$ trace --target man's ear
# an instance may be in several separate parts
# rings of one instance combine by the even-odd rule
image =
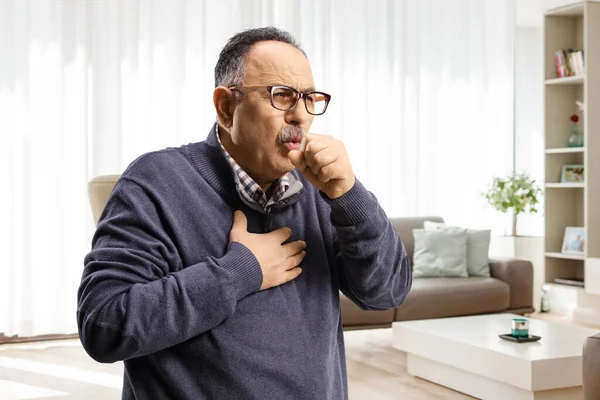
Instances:
[[[220,86],[214,89],[213,96],[213,101],[217,114],[218,119],[221,125],[226,128],[230,128],[233,123],[233,111],[234,107],[233,100],[234,102],[232,91],[224,86]]]

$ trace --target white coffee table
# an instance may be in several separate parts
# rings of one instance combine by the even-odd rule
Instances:
[[[509,314],[493,314],[487,315],[400,322],[393,322],[393,347],[402,351],[406,358],[406,365],[408,373],[481,399],[500,400],[563,400],[582,399],[582,347],[586,338],[598,332],[593,330],[530,319],[530,333],[542,337],[539,342],[525,343],[515,343],[499,339],[498,334],[511,333],[511,319],[520,316]]]

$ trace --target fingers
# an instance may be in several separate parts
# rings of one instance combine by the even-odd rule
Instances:
[[[315,154],[311,161],[312,162],[307,162],[308,167],[302,174],[312,183],[318,185],[316,182],[326,183],[332,180],[337,179],[343,176],[340,171],[338,160],[338,154],[334,151],[328,148]]]
[[[237,236],[246,232],[247,232],[247,218],[243,212],[239,210],[234,212],[233,223],[230,233],[230,241],[236,241]]]
[[[306,134],[302,136],[302,138],[300,146],[300,152],[303,153],[305,152],[307,142],[307,138]]]
[[[327,165],[320,169],[319,173],[318,174],[318,178],[321,182],[326,183],[330,181],[331,180],[339,179],[343,176],[340,172],[338,168],[337,169],[335,163],[330,163],[332,164]]]
[[[288,153],[288,157],[294,166],[296,168],[302,173],[306,168],[307,166],[302,152],[297,150],[293,150]]]
[[[282,227],[271,232],[268,235],[274,236],[279,244],[283,243],[288,240],[291,236],[292,232],[290,228],[286,227]]]
[[[291,256],[298,254],[306,248],[306,242],[302,241],[303,240],[299,240],[284,245],[283,247],[285,248],[287,254]]]
[[[284,281],[281,283],[285,283],[297,278],[302,272],[302,269],[298,267],[296,267],[289,270],[284,273]]]
[[[321,140],[316,140],[308,139],[307,143],[305,147],[304,156],[305,161],[307,165],[311,166],[313,162],[313,158],[320,152],[330,148],[330,144],[328,142]]]
[[[301,251],[301,252],[289,258],[288,259],[285,265],[288,271],[296,267],[302,262],[306,255],[306,251]]]
[[[320,171],[323,167],[327,166],[335,162],[338,158],[338,154],[331,150],[329,147],[320,151],[314,155],[310,161],[307,161],[307,163],[313,173],[318,176]]]
[[[319,181],[318,176],[313,173],[309,168],[306,168],[302,171],[301,172],[302,174],[311,184],[320,189],[323,183]]]
[[[317,137],[313,135],[308,135],[307,145],[304,154],[304,159],[306,164],[316,179],[324,184],[331,180],[339,178],[340,174],[336,167],[336,163],[342,153],[339,147],[339,141],[331,137],[323,136]],[[306,176],[306,170],[302,173]]]

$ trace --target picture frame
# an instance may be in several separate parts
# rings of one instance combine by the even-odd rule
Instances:
[[[585,254],[586,239],[585,228],[583,227],[576,227],[570,226],[565,228],[565,232],[561,251],[566,254],[583,255]]]
[[[562,167],[561,179],[561,183],[583,183],[585,178],[584,171],[584,164],[567,164]]]

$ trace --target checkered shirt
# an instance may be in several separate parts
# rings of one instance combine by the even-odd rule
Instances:
[[[271,198],[267,200],[265,192],[261,188],[237,163],[226,150],[221,142],[218,128],[218,124],[216,124],[216,132],[217,138],[226,158],[244,189],[247,195],[257,203],[265,210],[273,205],[278,203],[290,186],[290,172],[278,180],[275,184],[277,185],[274,189]]]

